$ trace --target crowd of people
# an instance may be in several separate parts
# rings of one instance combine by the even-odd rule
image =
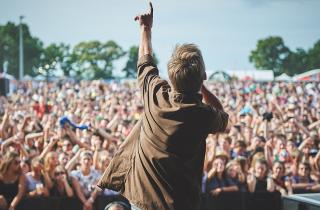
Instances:
[[[128,135],[135,124],[143,113],[143,106],[139,89],[135,83],[107,83],[100,81],[62,81],[57,83],[30,82],[20,83],[16,91],[9,96],[0,96],[0,209],[15,209],[23,197],[44,197],[51,196],[76,197],[82,202],[84,210],[91,210],[97,195],[114,195],[118,193],[107,189],[102,191],[95,187],[98,181],[118,148]],[[230,119],[230,130],[226,133],[210,134],[207,139],[207,149],[204,167],[202,192],[214,197],[224,192],[271,192],[278,191],[283,195],[295,193],[320,192],[320,144],[320,83],[289,83],[281,82],[259,83],[252,81],[232,81],[227,83],[207,82],[206,86],[220,99]]]

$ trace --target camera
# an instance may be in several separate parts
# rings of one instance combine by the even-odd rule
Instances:
[[[264,113],[263,114],[263,120],[267,120],[269,123],[273,117],[273,113],[271,112],[266,112]]]

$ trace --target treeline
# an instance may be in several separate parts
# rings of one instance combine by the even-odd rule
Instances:
[[[57,69],[62,70],[65,76],[70,76],[79,79],[97,79],[101,78],[106,79],[114,78],[114,71],[115,69],[114,62],[119,59],[126,59],[126,65],[122,70],[126,78],[134,78],[136,74],[136,65],[138,57],[138,46],[132,46],[126,51],[114,41],[110,40],[106,42],[94,41],[81,42],[73,47],[64,43],[53,43],[46,47],[40,39],[31,35],[28,25],[23,24],[24,60],[24,73],[33,76],[50,73]],[[307,50],[300,48],[293,51],[288,48],[281,37],[272,36],[265,39],[259,40],[256,47],[250,54],[249,59],[257,69],[266,69],[273,70],[276,76],[285,73],[291,76],[313,69],[320,68],[320,40],[315,43],[313,47]],[[0,25],[0,69],[2,68],[2,64],[7,63],[8,73],[18,78],[19,72],[19,25],[9,22],[5,25]]]
[[[294,51],[289,49],[285,44],[282,38],[277,36],[272,36],[265,39],[259,40],[255,49],[251,53],[249,60],[254,64],[257,69],[266,69],[274,71],[275,76],[285,73],[290,76],[302,73],[309,70],[316,69],[320,69],[320,40],[315,43],[314,46],[307,50],[301,49],[303,48],[298,48]]]
[[[28,25],[23,24],[24,62],[24,75],[36,76],[40,74],[44,75],[53,73],[54,71],[58,69],[62,70],[65,76],[70,76],[79,79],[107,79],[114,78],[114,71],[115,69],[114,62],[119,59],[127,59],[125,67],[122,70],[127,78],[135,77],[136,73],[136,65],[138,57],[138,46],[133,46],[126,50],[125,50],[114,41],[110,40],[105,42],[95,41],[80,42],[73,47],[67,44],[61,43],[58,44],[54,43],[46,47],[40,39],[31,35]],[[5,25],[0,25],[0,59],[1,69],[3,65],[6,61],[8,73],[18,78],[19,72],[19,25],[9,22]]]

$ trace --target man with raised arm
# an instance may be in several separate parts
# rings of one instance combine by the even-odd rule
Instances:
[[[153,21],[153,8],[150,2],[150,12],[138,16],[134,19],[139,23],[141,35],[140,40],[138,67],[138,83],[142,94],[144,106],[144,112],[141,119],[134,128],[111,162],[100,181],[98,186],[120,191],[131,202],[133,209],[154,210],[194,210],[199,209],[200,204],[201,182],[206,145],[205,141],[208,134],[225,131],[228,123],[228,114],[224,112],[221,104],[217,98],[207,90],[202,81],[206,79],[205,66],[200,50],[193,44],[185,44],[176,47],[168,63],[168,73],[171,84],[159,77],[158,69],[152,58],[151,32]],[[203,97],[205,103],[201,102]]]

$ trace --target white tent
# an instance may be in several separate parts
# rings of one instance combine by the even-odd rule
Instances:
[[[229,81],[231,77],[226,73],[222,71],[217,71],[213,73],[214,74],[209,75],[208,79],[210,80],[219,81]]]
[[[45,81],[46,79],[46,77],[40,74],[35,77],[33,78],[37,81]]]
[[[26,81],[31,81],[33,78],[29,75],[24,75],[23,79],[21,80]]]
[[[294,81],[320,81],[320,69],[315,69],[313,70],[312,70],[305,72],[301,74],[295,75],[293,78]]]
[[[272,70],[231,70],[233,71],[227,70],[226,73],[231,76],[234,76],[241,80],[246,80],[250,78],[250,79],[261,82],[264,81],[273,81],[274,79],[274,75]]]
[[[268,81],[273,81],[274,79],[274,75],[272,70],[222,70],[223,72],[231,77],[235,77],[239,79],[240,80],[246,80],[250,78],[251,79],[259,82]],[[206,70],[207,75],[209,76],[208,78],[216,72],[211,70]]]
[[[293,80],[292,77],[291,77],[285,73],[282,74],[274,79],[277,81],[292,81]]]

